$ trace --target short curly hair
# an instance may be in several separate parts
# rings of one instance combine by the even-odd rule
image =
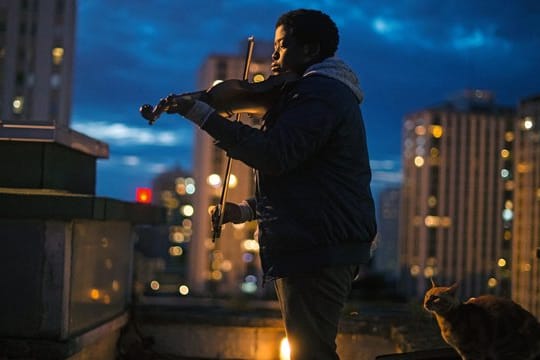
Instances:
[[[321,56],[321,60],[335,55],[339,42],[339,34],[337,26],[331,18],[326,14],[318,10],[304,9],[298,9],[287,12],[280,16],[276,23],[276,28],[282,25],[286,28],[291,30],[294,38],[300,45],[318,43],[320,46]]]

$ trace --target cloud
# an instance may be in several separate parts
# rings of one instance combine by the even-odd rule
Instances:
[[[72,127],[76,130],[89,136],[98,139],[102,141],[114,143],[115,146],[134,146],[149,145],[156,146],[173,147],[181,145],[188,146],[192,146],[192,132],[184,131],[159,130],[154,128],[146,127],[137,127],[129,126],[123,123],[108,123],[107,122],[75,122]]]

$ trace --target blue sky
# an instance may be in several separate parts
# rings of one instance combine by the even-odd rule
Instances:
[[[340,29],[341,42],[338,53],[359,75],[366,96],[362,108],[366,124],[373,171],[374,191],[398,184],[401,177],[401,123],[405,114],[442,101],[466,87],[493,91],[499,104],[516,105],[520,99],[540,93],[540,2],[536,0],[501,1],[460,0],[448,1],[418,0],[339,1],[321,0],[302,1],[298,0],[201,0],[197,1],[169,0],[82,0],[78,4],[72,128],[110,144],[110,159],[98,160],[97,195],[133,201],[136,186],[150,186],[153,178],[162,171],[178,166],[190,171],[193,167],[193,125],[175,116],[164,116],[152,127],[148,126],[137,112],[142,103],[154,103],[166,94],[197,90],[195,86],[198,69],[208,55],[219,53],[243,53],[245,39],[252,34],[257,41],[272,41],[275,21],[282,12],[301,7],[318,9],[330,14]]]

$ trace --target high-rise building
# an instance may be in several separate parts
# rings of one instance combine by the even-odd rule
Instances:
[[[190,288],[196,293],[212,292],[218,295],[227,295],[241,293],[261,294],[261,273],[258,255],[258,244],[255,239],[256,224],[253,222],[235,225],[225,224],[221,236],[216,242],[212,242],[212,230],[208,211],[210,207],[219,204],[227,161],[227,157],[224,151],[216,147],[212,139],[204,131],[197,130],[194,151],[194,177],[197,184],[197,191],[194,198],[193,239],[190,245],[189,262]],[[207,58],[199,73],[199,88],[204,89],[208,88],[217,80],[242,79],[245,59],[242,55],[212,55]],[[227,201],[238,202],[254,196],[255,190],[253,170],[239,161],[233,161],[229,186]],[[269,75],[271,48],[264,42],[262,50],[269,49],[263,58],[256,55],[261,52],[261,45],[255,45],[256,52],[250,67],[249,82],[259,81]],[[243,116],[240,121],[256,126],[260,119]]]
[[[53,125],[57,127],[68,128],[70,123],[75,28],[76,0],[0,0],[0,122],[33,125]]]
[[[515,164],[514,212],[514,222],[513,233],[509,234],[512,238],[512,298],[517,302],[540,318],[540,208],[540,96],[534,96],[521,101],[518,108],[518,117],[516,118],[514,151],[511,155]]]
[[[379,231],[376,250],[374,257],[374,266],[375,270],[384,274],[387,279],[392,281],[397,279],[399,275],[399,263],[398,265],[399,255],[398,243],[399,235],[399,208],[401,192],[399,187],[393,187],[382,190],[379,195],[378,218],[378,225]]]
[[[511,251],[513,226],[513,195],[515,187],[515,175],[513,169],[514,122],[515,112],[512,108],[495,105],[493,95],[486,91],[472,90],[463,92],[447,103],[415,112],[406,116],[403,128],[403,164],[404,178],[400,219],[400,262],[402,281],[406,294],[421,296],[429,285],[431,277],[439,284],[448,285],[459,281],[461,296],[471,296],[486,293],[510,296],[510,286],[512,263]]]

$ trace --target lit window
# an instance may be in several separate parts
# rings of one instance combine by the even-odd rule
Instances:
[[[534,127],[534,123],[531,117],[529,116],[528,116],[524,118],[522,122],[522,128],[525,130],[530,130]]]
[[[416,156],[414,159],[414,163],[416,167],[422,167],[424,164],[424,158],[421,156]]]
[[[501,268],[506,266],[507,263],[505,259],[504,258],[500,258],[497,263],[500,268],[501,266]]]
[[[13,113],[17,114],[21,114],[23,112],[24,106],[24,97],[22,96],[18,96],[13,99],[12,107]]]
[[[415,131],[416,135],[421,136],[425,135],[426,133],[426,129],[423,125],[419,125],[415,127]]]
[[[514,139],[514,133],[510,131],[506,132],[504,136],[505,140],[505,141],[510,142],[512,142]]]
[[[488,279],[488,287],[492,288],[496,287],[498,282],[497,279],[496,279],[492,277]]]
[[[193,206],[189,205],[184,205],[183,207],[182,205],[181,211],[184,216],[188,216],[189,217],[193,215],[194,214],[194,210]]]
[[[412,265],[410,269],[410,274],[415,277],[416,276],[420,273],[420,266],[416,265]]]
[[[169,248],[169,255],[172,256],[181,256],[183,254],[183,250],[182,247],[178,246],[173,246]]]
[[[503,220],[508,221],[512,220],[513,218],[513,211],[509,209],[504,209],[502,215]]]
[[[62,62],[64,54],[64,49],[60,47],[56,47],[52,49],[52,56],[53,64],[56,65],[60,65]]]
[[[509,177],[510,175],[510,171],[507,169],[502,169],[501,172],[501,177],[505,179]]]
[[[443,127],[439,125],[433,125],[431,129],[432,134],[434,138],[441,138],[443,134]]]
[[[219,187],[221,184],[221,177],[217,174],[212,174],[208,176],[207,181],[208,184],[213,187]]]
[[[507,149],[502,149],[501,152],[501,157],[506,159],[507,158],[510,156],[510,151]]]
[[[152,280],[150,283],[150,288],[155,291],[159,290],[160,286],[159,282],[155,280]]]
[[[179,287],[179,291],[180,295],[181,295],[185,296],[189,294],[189,287],[185,285],[180,285]]]
[[[233,174],[231,174],[229,180],[229,188],[234,188],[238,185],[238,181],[237,177]]]

